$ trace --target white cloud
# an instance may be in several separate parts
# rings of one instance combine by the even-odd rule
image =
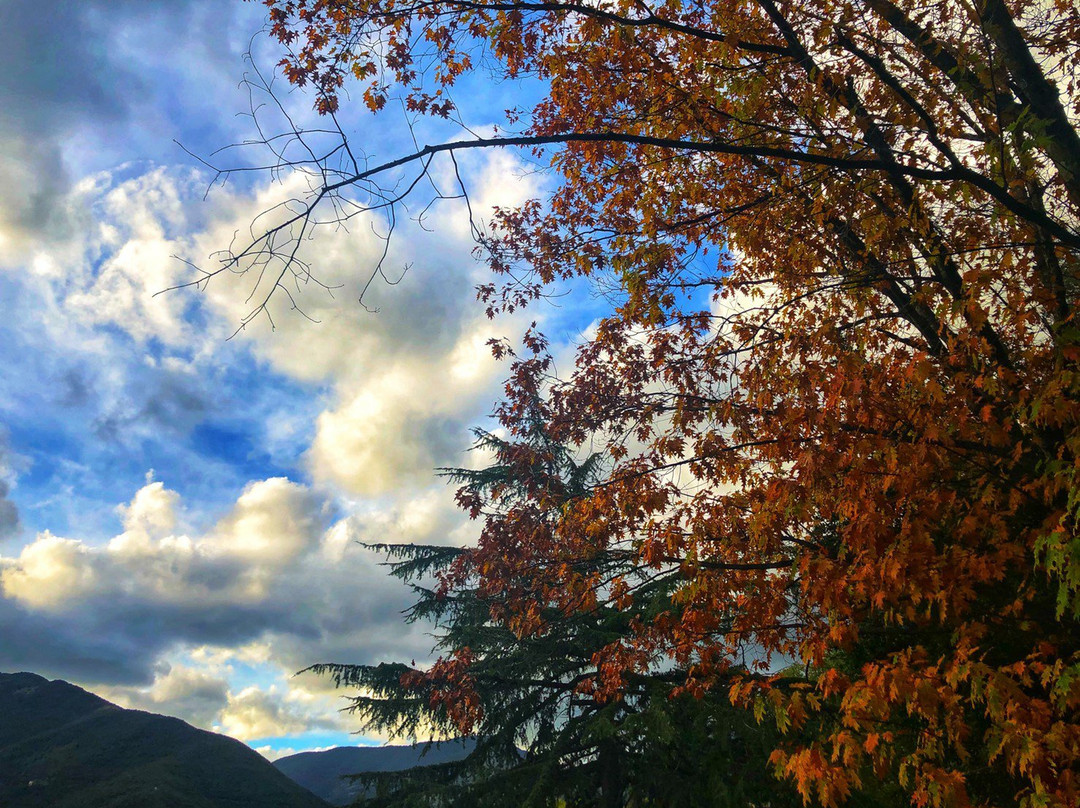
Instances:
[[[432,642],[426,628],[402,623],[413,595],[356,542],[467,542],[475,531],[452,504],[452,492],[432,475],[435,466],[467,464],[468,427],[482,418],[503,369],[492,360],[484,343],[521,325],[506,319],[493,326],[474,303],[472,285],[478,277],[466,231],[395,240],[390,263],[415,265],[400,287],[375,289],[367,301],[381,310],[371,315],[355,302],[378,244],[359,226],[350,234],[321,237],[316,245],[327,283],[343,285],[334,298],[308,289],[302,303],[319,324],[276,309],[277,332],[255,325],[227,347],[233,356],[246,349],[266,371],[309,386],[310,408],[270,411],[265,430],[277,454],[292,450],[312,474],[312,486],[277,476],[250,482],[214,520],[197,501],[190,513],[178,493],[151,479],[117,510],[123,530],[81,538],[61,538],[45,532],[0,560],[0,668],[36,669],[100,689],[107,698],[253,739],[318,727],[357,728],[340,714],[341,694],[322,683],[244,683],[243,671],[253,667],[282,676],[318,661],[372,662],[429,658]],[[207,371],[216,369],[229,330],[245,312],[243,278],[223,278],[204,294],[152,294],[188,276],[173,254],[199,255],[221,245],[289,186],[216,193],[198,210],[193,199],[202,189],[192,174],[157,169],[127,180],[101,175],[78,185],[78,205],[96,215],[78,240],[41,246],[26,277],[59,329],[49,342],[82,359],[69,384],[72,399],[96,396],[105,412],[99,427],[131,446],[161,430],[192,428],[212,405],[216,392]],[[492,198],[509,185],[510,164],[503,155],[486,167]]]
[[[118,507],[117,511],[122,517],[125,533],[135,533],[151,537],[159,537],[168,534],[175,528],[177,520],[176,510],[180,498],[178,492],[167,490],[162,482],[149,482],[146,486],[139,490],[130,504]]]
[[[76,602],[95,589],[98,579],[90,559],[91,554],[88,548],[80,542],[55,536],[45,531],[32,543],[23,548],[16,560],[0,559],[0,582],[5,596],[13,598],[32,608],[50,610],[57,609],[66,603]]]
[[[257,317],[237,338],[272,370],[302,384],[325,385],[329,392],[306,458],[314,478],[353,494],[380,495],[404,485],[426,485],[435,466],[452,463],[469,442],[467,429],[494,394],[503,368],[491,358],[486,341],[520,330],[522,323],[508,317],[491,324],[473,299],[473,286],[484,271],[475,263],[463,205],[448,205],[431,224],[437,231],[398,232],[392,241],[387,267],[413,266],[400,285],[388,287],[378,281],[367,291],[365,308],[356,301],[384,246],[362,219],[352,223],[351,232],[325,230],[304,247],[320,282],[334,289],[332,294],[313,284],[295,291],[292,300],[278,293],[267,309],[275,324]],[[141,346],[154,339],[174,353],[160,360],[160,371],[190,387],[223,346],[225,338],[263,298],[269,286],[255,284],[256,269],[245,275],[227,272],[213,279],[203,295],[190,289],[158,294],[163,290],[200,276],[176,256],[199,260],[249,232],[252,221],[283,198],[305,196],[308,180],[297,174],[250,192],[217,188],[206,203],[195,201],[203,186],[195,174],[159,168],[117,183],[106,175],[80,184],[77,195],[98,214],[83,233],[81,246],[50,247],[37,255],[38,280],[54,308],[76,325],[80,351],[106,326],[123,330]],[[535,179],[513,179],[521,164],[508,152],[475,157],[477,211],[517,201],[539,190]],[[290,442],[305,429],[280,413],[267,416],[267,437],[276,445]],[[125,392],[122,363],[98,374],[119,397]],[[123,429],[139,429],[141,417],[139,411],[124,416]],[[192,310],[198,310],[204,325],[192,327]],[[216,259],[211,256],[202,266],[213,269]],[[294,300],[305,316],[291,310]],[[121,398],[111,408],[123,411]]]
[[[268,659],[256,660],[242,649],[204,646],[178,655],[172,662],[161,661],[149,686],[96,686],[96,692],[120,706],[175,716],[200,728],[224,733],[242,740],[301,734],[314,731],[348,731],[356,729],[353,721],[339,710],[344,702],[342,692],[335,689],[327,680],[309,675],[292,677]],[[237,672],[239,668],[255,672],[256,684],[236,685],[236,680],[245,678]]]
[[[86,287],[67,296],[65,302],[67,311],[85,325],[117,324],[141,342],[155,336],[170,344],[180,344],[190,333],[183,316],[185,301],[177,295],[154,296],[158,292],[176,284],[185,273],[176,256],[179,246],[172,234],[183,231],[188,215],[180,195],[193,178],[181,185],[163,169],[157,169],[112,188],[99,203],[101,248],[107,256]]]
[[[239,498],[232,512],[219,522],[205,545],[211,553],[220,553],[237,558],[251,566],[279,568],[316,544],[322,532],[323,506],[317,497],[306,487],[281,477],[250,483]]]
[[[313,476],[353,494],[379,495],[406,484],[428,483],[433,467],[451,461],[468,443],[467,428],[493,394],[502,369],[491,357],[486,341],[520,329],[521,324],[509,318],[492,325],[474,299],[473,286],[484,271],[476,264],[464,206],[454,205],[441,209],[430,224],[436,233],[413,230],[394,234],[386,267],[413,267],[398,286],[388,287],[377,280],[365,295],[366,310],[356,302],[384,246],[362,218],[351,223],[351,232],[324,232],[312,241],[305,254],[320,282],[334,288],[332,296],[311,285],[299,290],[295,299],[307,317],[288,311],[292,302],[279,295],[269,309],[277,328],[271,331],[267,320],[257,320],[239,336],[276,371],[299,381],[330,384],[333,394],[318,420],[308,459]],[[512,203],[539,191],[535,179],[514,180],[515,172],[523,166],[511,154],[493,153],[477,159],[477,210]],[[206,252],[227,242],[277,199],[304,194],[303,178],[293,177],[242,204],[235,199],[227,215],[193,241],[195,252]],[[210,283],[207,299],[222,322],[238,323],[267,292],[263,285],[251,299],[250,277],[222,276]]]
[[[228,703],[220,716],[221,728],[227,734],[241,740],[281,736],[303,732],[311,727],[311,718],[280,699],[275,691],[249,687],[236,694],[229,694]]]
[[[381,564],[382,558],[359,547],[357,542],[442,542],[461,537],[466,522],[442,492],[433,489],[424,494],[360,506],[363,511],[331,523],[321,497],[305,486],[278,477],[249,484],[222,518],[202,532],[188,535],[169,532],[184,504],[162,482],[148,482],[122,510],[126,530],[101,545],[42,533],[13,557],[0,557],[0,623],[6,626],[10,642],[0,646],[0,668],[33,669],[45,664],[56,675],[83,681],[119,684],[121,679],[156,677],[159,664],[183,650],[186,665],[227,678],[231,667],[269,667],[289,674],[318,661],[373,662],[427,657],[432,643],[422,626],[405,626],[402,613],[413,597]],[[38,632],[35,642],[20,642],[18,621],[28,621],[26,631]],[[310,693],[313,687],[299,682],[296,687]],[[103,674],[110,659],[116,672]]]
[[[468,444],[467,425],[475,416],[476,398],[489,389],[489,385],[466,386],[455,382],[451,375],[438,372],[432,363],[419,366],[401,365],[339,392],[339,405],[320,414],[316,423],[316,434],[308,455],[309,466],[316,479],[333,483],[351,493],[376,496],[397,490],[404,485],[429,486],[437,466],[452,464]]]
[[[99,694],[122,707],[172,715],[201,728],[208,729],[218,722],[229,700],[229,689],[227,681],[218,675],[183,665],[172,665],[163,673],[159,672],[150,688],[96,687]]]
[[[322,501],[307,488],[280,477],[249,483],[228,514],[201,538],[167,534],[175,524],[179,495],[159,482],[147,483],[121,511],[127,529],[100,548],[42,533],[14,559],[0,559],[4,594],[32,607],[56,608],[89,596],[121,595],[163,603],[247,603],[268,598],[285,565],[307,550],[317,547],[325,523]]]

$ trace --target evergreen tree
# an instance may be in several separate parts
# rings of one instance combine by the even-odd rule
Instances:
[[[411,586],[419,598],[407,617],[437,625],[437,649],[449,655],[426,672],[405,664],[313,666],[314,672],[331,675],[339,686],[361,689],[350,705],[366,729],[404,737],[454,736],[463,710],[477,716],[475,749],[464,760],[396,772],[363,774],[372,806],[672,806],[782,806],[799,804],[793,790],[768,774],[768,758],[780,733],[732,705],[723,690],[671,696],[686,674],[675,668],[630,676],[621,698],[594,699],[598,652],[625,635],[631,622],[645,620],[672,608],[671,593],[678,571],[635,570],[628,555],[610,549],[566,558],[588,580],[635,577],[639,584],[626,592],[609,592],[587,608],[561,608],[538,595],[528,621],[515,620],[505,609],[507,602],[519,603],[523,593],[508,587],[493,591],[479,585],[471,550],[453,547],[388,544],[373,547],[388,554],[391,573]],[[495,464],[481,470],[451,469],[444,474],[461,485],[458,498],[475,516],[484,518],[484,542],[506,527],[508,520],[536,541],[549,541],[554,523],[568,503],[587,494],[603,462],[596,454],[579,461],[573,449],[550,440],[539,396],[518,434],[508,440],[478,429],[476,446],[495,455]]]

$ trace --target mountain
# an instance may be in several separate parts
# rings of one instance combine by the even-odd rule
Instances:
[[[0,674],[0,806],[7,808],[327,808],[326,803],[290,780],[252,749],[233,739],[195,728],[177,719],[119,707],[65,681],[51,681],[31,673]]]
[[[305,752],[281,758],[273,763],[279,770],[301,785],[333,805],[348,805],[362,795],[362,785],[342,778],[351,774],[379,771],[399,771],[422,765],[431,765],[462,759],[472,751],[476,742],[467,738],[430,745],[422,744],[376,747],[339,747],[317,752]]]

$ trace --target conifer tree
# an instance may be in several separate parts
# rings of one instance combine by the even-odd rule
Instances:
[[[723,696],[669,698],[672,686],[686,678],[679,670],[655,670],[632,678],[621,697],[600,702],[583,694],[583,685],[598,676],[596,653],[628,632],[629,623],[668,608],[677,572],[633,571],[631,559],[614,551],[569,559],[583,575],[637,577],[639,583],[620,609],[600,600],[587,609],[562,609],[536,601],[536,624],[511,629],[505,620],[507,604],[521,594],[482,586],[472,567],[475,555],[468,549],[435,545],[381,544],[370,548],[388,554],[391,573],[412,587],[418,598],[407,619],[435,624],[438,650],[451,654],[426,672],[405,664],[313,666],[315,672],[332,676],[338,685],[361,691],[350,703],[363,728],[398,737],[447,737],[456,734],[463,712],[474,716],[475,747],[466,759],[401,772],[362,774],[372,806],[562,806],[706,808],[798,805],[794,791],[778,785],[768,772],[768,757],[779,735],[774,727],[762,726]],[[518,439],[506,439],[478,429],[476,447],[495,456],[495,464],[481,470],[447,469],[444,475],[461,486],[458,496],[484,522],[485,542],[512,521],[517,529],[528,520],[534,540],[543,541],[569,502],[588,494],[602,465],[599,454],[578,459],[574,450],[549,438],[539,397],[532,398],[532,412],[515,429]]]

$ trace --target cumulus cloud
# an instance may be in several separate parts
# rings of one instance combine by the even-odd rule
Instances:
[[[398,286],[373,285],[365,297],[367,309],[356,302],[385,245],[359,220],[350,231],[322,231],[301,256],[312,260],[320,282],[333,289],[333,295],[317,286],[272,298],[266,319],[256,319],[237,339],[274,373],[300,384],[324,386],[333,392],[315,423],[306,463],[315,478],[356,494],[381,495],[403,484],[428,484],[434,466],[454,464],[468,443],[467,429],[496,391],[501,369],[492,359],[485,343],[523,326],[509,317],[493,325],[475,303],[473,285],[483,274],[474,261],[465,208],[451,205],[444,212],[445,232],[410,232],[391,241],[387,265],[414,267]],[[269,291],[247,275],[228,273],[215,278],[198,298],[189,291],[159,292],[199,276],[174,256],[203,257],[224,246],[282,198],[304,195],[307,180],[297,174],[253,191],[219,190],[205,204],[197,203],[204,188],[195,174],[158,169],[124,180],[103,175],[80,190],[99,215],[87,228],[82,248],[71,255],[41,257],[37,272],[57,308],[85,334],[118,328],[140,347],[157,343],[171,352],[161,358],[146,357],[142,368],[129,363],[92,377],[84,370],[64,372],[62,399],[82,401],[95,394],[100,411],[94,429],[102,439],[127,442],[156,431],[187,431],[213,414],[215,403],[204,380],[231,331]],[[514,159],[494,153],[475,162],[476,192],[488,204],[510,204],[538,191],[536,180],[514,182]],[[269,412],[263,428],[271,442],[288,423]]]
[[[308,489],[281,477],[250,484],[245,489],[232,512],[216,526],[208,546],[213,553],[239,559],[251,566],[263,566],[276,569],[291,561],[318,541],[322,532],[323,510],[318,498]]]
[[[492,324],[474,300],[474,285],[483,274],[473,259],[465,209],[452,207],[443,213],[447,232],[400,234],[391,241],[387,264],[413,267],[397,286],[375,284],[365,294],[366,309],[355,303],[384,245],[359,223],[352,233],[328,234],[317,239],[313,261],[320,281],[335,288],[334,297],[307,289],[296,299],[309,320],[289,313],[283,297],[270,310],[278,329],[271,333],[264,322],[244,331],[243,338],[274,370],[297,380],[328,383],[333,395],[315,422],[315,433],[305,458],[314,478],[355,495],[378,496],[405,486],[427,486],[436,466],[457,465],[469,441],[468,430],[495,394],[502,369],[491,357],[487,340],[520,331],[524,324],[509,317]],[[509,204],[538,190],[536,182],[512,182],[512,166],[521,167],[503,155],[492,155],[475,167],[479,196]],[[236,322],[250,311],[241,278],[210,285],[209,297],[218,315]],[[253,215],[250,207],[217,227],[237,229]],[[221,243],[222,234],[210,231],[197,244]]]
[[[117,511],[122,518],[126,535],[140,535],[148,538],[168,534],[176,526],[177,518],[176,510],[180,500],[179,493],[164,488],[164,483],[149,481],[147,485],[140,489],[129,504],[118,506]]]
[[[321,498],[307,487],[278,477],[251,483],[219,521],[193,536],[174,532],[182,505],[177,494],[158,482],[149,482],[120,510],[125,530],[101,546],[43,532],[14,557],[0,557],[0,629],[6,641],[0,646],[0,669],[35,669],[88,682],[144,686],[155,679],[160,661],[176,648],[218,647],[232,660],[246,647],[246,664],[271,665],[290,673],[318,661],[370,662],[427,656],[431,642],[420,629],[402,624],[402,611],[410,602],[410,592],[388,576],[377,557],[356,546],[359,540],[445,541],[448,533],[460,525],[460,515],[434,498],[414,511],[404,503],[375,511],[368,520],[355,515],[333,522]],[[205,668],[215,661],[205,654],[200,662]],[[161,688],[147,697],[163,699]]]
[[[342,730],[348,726],[336,713],[327,711],[324,703],[299,689],[289,689],[283,694],[275,687],[265,689],[253,686],[229,695],[226,706],[220,714],[220,726],[225,733],[242,740],[248,740],[297,734],[314,730],[327,729]]]
[[[221,732],[244,741],[318,732],[348,732],[356,728],[348,715],[342,713],[343,695],[325,680],[310,675],[298,676],[283,675],[279,666],[275,666],[268,647],[256,644],[235,648],[202,646],[180,655],[179,661],[158,663],[151,684],[142,686],[103,685],[95,688],[100,695],[124,707],[171,715],[204,729]],[[238,666],[256,673],[259,684],[236,686],[228,680],[236,677]]]
[[[126,530],[101,548],[43,532],[14,559],[4,559],[0,579],[5,595],[33,608],[63,609],[66,605],[92,598],[128,598],[153,604],[182,604],[185,609],[197,608],[196,601],[210,606],[235,603],[252,603],[268,598],[273,577],[286,564],[317,543],[324,527],[321,502],[309,489],[280,477],[248,484],[231,511],[203,536],[192,538],[168,533],[175,524],[178,494],[153,481],[138,492],[131,503],[121,508]]]
[[[46,531],[38,536],[33,543],[23,548],[16,563],[4,567],[0,573],[0,581],[5,595],[35,609],[55,609],[65,602],[77,601],[93,590],[98,576],[90,560],[90,551],[81,542],[57,537]]]
[[[379,373],[352,388],[342,389],[338,405],[320,414],[316,423],[316,434],[308,455],[312,471],[317,479],[330,481],[353,493],[379,496],[409,482],[429,483],[435,466],[448,463],[467,441],[466,422],[461,411],[471,397],[454,398],[455,388],[451,385],[434,386],[425,374],[411,375],[399,368],[396,372]]]
[[[219,675],[183,665],[171,665],[159,674],[149,688],[98,687],[98,692],[104,697],[126,708],[173,715],[201,728],[209,728],[219,721],[222,712],[229,702],[229,683]]]

